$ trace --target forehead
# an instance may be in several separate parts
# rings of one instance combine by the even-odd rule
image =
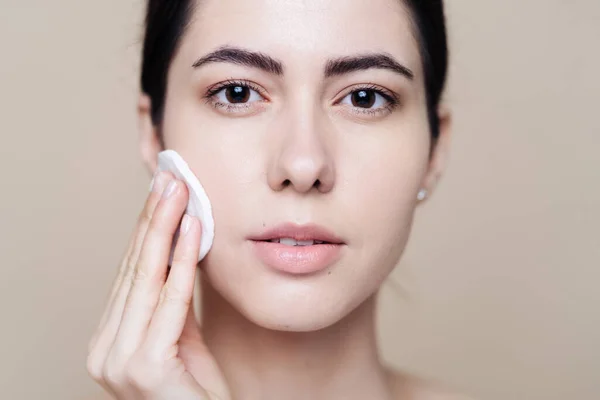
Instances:
[[[419,54],[409,13],[401,0],[197,0],[197,5],[182,43],[181,56],[191,62],[205,53],[224,45],[233,45],[264,52],[283,61],[288,69],[303,69],[322,64],[318,61],[336,56],[379,51],[389,53],[414,71],[418,72]]]

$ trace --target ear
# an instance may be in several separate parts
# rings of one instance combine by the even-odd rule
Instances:
[[[428,170],[423,182],[421,188],[426,190],[427,196],[429,198],[436,188],[438,183],[445,168],[450,148],[451,128],[452,122],[450,110],[444,106],[440,106],[438,110],[439,126],[439,136],[434,145],[431,154]]]
[[[143,162],[152,176],[157,168],[157,161],[158,153],[163,150],[158,127],[155,126],[152,120],[151,113],[151,100],[149,96],[142,93],[139,98],[138,107],[139,129],[139,147]]]

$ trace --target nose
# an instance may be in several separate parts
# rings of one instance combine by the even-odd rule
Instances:
[[[331,154],[332,138],[327,135],[325,117],[321,117],[313,110],[307,112],[306,107],[303,111],[297,110],[292,116],[288,115],[285,122],[279,126],[283,131],[273,132],[281,138],[272,156],[271,164],[268,170],[267,177],[271,189],[275,191],[281,191],[287,188],[300,193],[307,193],[313,190],[323,193],[327,193],[333,189],[335,181],[335,173],[334,164]]]

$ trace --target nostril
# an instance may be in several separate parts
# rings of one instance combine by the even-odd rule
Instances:
[[[314,186],[315,188],[319,188],[321,185],[321,181],[317,179],[314,184]]]
[[[283,187],[287,187],[290,186],[291,182],[289,179],[286,179],[283,183]]]

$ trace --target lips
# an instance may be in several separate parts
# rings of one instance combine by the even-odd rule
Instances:
[[[301,245],[328,244],[344,244],[343,240],[327,229],[316,224],[300,225],[288,223],[273,227],[249,238],[254,241],[265,241],[278,242],[284,244],[297,245],[289,241],[292,240]]]
[[[313,224],[307,225],[283,224],[250,237],[254,253],[263,264],[280,272],[295,275],[312,274],[331,266],[343,256],[345,245],[344,241],[326,228]]]
[[[281,238],[277,239],[271,239],[267,242],[278,243],[283,244],[291,246],[306,246],[324,244],[329,244],[329,242],[322,241],[316,240],[296,240],[292,238]]]

